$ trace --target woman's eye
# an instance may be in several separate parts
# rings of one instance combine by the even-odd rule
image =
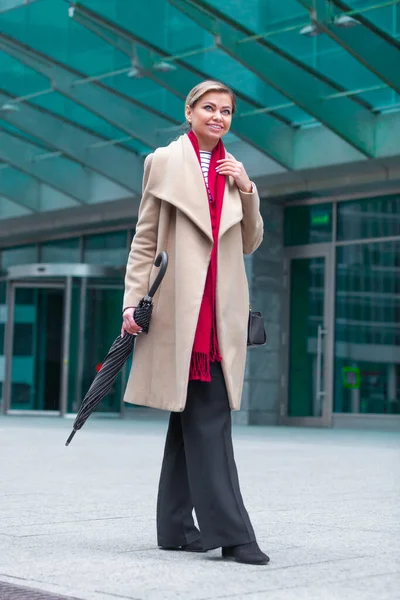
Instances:
[[[229,109],[225,109],[221,111],[221,113],[228,116],[231,115],[231,110]],[[214,110],[214,108],[210,105],[205,105],[203,108],[209,112]]]

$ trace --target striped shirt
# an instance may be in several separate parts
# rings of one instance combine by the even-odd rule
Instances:
[[[201,151],[200,149],[200,157],[201,167],[206,186],[208,191],[209,199],[212,202],[212,198],[211,193],[209,189],[208,182],[208,175],[211,158],[212,153],[208,151]]]

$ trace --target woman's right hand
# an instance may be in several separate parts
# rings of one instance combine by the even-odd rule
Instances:
[[[123,315],[123,323],[121,331],[121,337],[123,337],[125,331],[130,334],[136,334],[142,331],[142,328],[135,322],[134,317],[135,307],[131,307],[124,310]]]

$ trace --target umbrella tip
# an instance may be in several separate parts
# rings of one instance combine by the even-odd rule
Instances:
[[[73,430],[67,440],[65,444],[65,446],[68,446],[72,440],[76,432],[77,431]]]

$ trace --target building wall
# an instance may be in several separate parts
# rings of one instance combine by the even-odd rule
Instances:
[[[282,198],[264,198],[260,204],[264,223],[264,240],[256,253],[245,259],[253,309],[263,312],[268,340],[266,347],[251,349],[248,353],[242,407],[234,416],[235,423],[255,425],[277,424],[282,415],[282,360],[294,337],[286,336],[286,344],[282,346],[285,321],[284,306],[284,264],[287,251],[328,245],[332,254],[332,279],[330,287],[332,298],[331,332],[333,336],[332,385],[332,424],[341,426],[367,422],[380,428],[390,418],[390,427],[398,427],[400,410],[400,314],[399,310],[400,226],[400,193],[340,200],[330,198],[301,201],[289,199],[284,203]],[[111,231],[112,219],[105,219],[102,224],[104,231],[94,233],[87,229],[58,232],[53,230],[51,240],[48,234],[31,231],[25,234],[25,242],[1,250],[1,265],[3,269],[13,265],[35,262],[84,262],[124,267],[133,231],[120,224]],[[306,363],[315,363],[316,335],[309,331],[320,311],[319,298],[325,291],[319,275],[312,275],[306,293],[307,304],[304,314]],[[0,386],[4,378],[4,327],[7,316],[5,305],[5,283],[0,282]],[[292,388],[296,388],[296,380],[288,369]],[[311,381],[316,378],[310,374],[308,393],[312,397]],[[355,382],[344,380],[352,371]],[[131,225],[135,222],[132,217],[123,221]],[[291,298],[299,315],[296,298]],[[119,406],[114,398],[113,408]]]

